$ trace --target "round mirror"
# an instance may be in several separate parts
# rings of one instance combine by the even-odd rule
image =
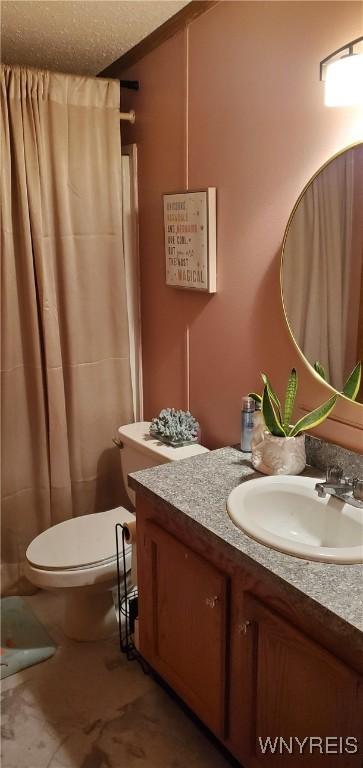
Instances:
[[[281,278],[282,299],[288,327],[295,343],[304,360],[336,390],[341,392],[352,370],[363,357],[363,142],[348,148],[332,158],[314,175],[301,194],[293,210],[286,229],[282,251]],[[363,389],[362,384],[356,398],[357,402],[363,403]]]

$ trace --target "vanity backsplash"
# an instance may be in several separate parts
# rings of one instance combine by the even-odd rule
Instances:
[[[340,446],[325,442],[317,437],[310,435],[306,435],[306,455],[308,464],[324,472],[328,466],[337,465],[343,469],[343,476],[363,478],[363,455],[354,452]]]

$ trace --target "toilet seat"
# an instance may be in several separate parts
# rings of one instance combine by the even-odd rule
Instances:
[[[31,542],[26,553],[26,566],[30,580],[37,586],[47,589],[66,587],[79,587],[90,586],[110,580],[114,582],[117,577],[117,565],[115,527],[116,523],[135,521],[135,516],[123,507],[118,507],[114,509],[70,519],[51,527],[40,534]],[[126,547],[126,571],[131,567],[131,545]],[[123,572],[123,562],[121,557],[120,562],[121,571]]]

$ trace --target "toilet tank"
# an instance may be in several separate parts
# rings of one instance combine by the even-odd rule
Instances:
[[[172,461],[178,460],[208,452],[208,449],[196,443],[189,445],[176,448],[163,444],[149,434],[150,422],[146,421],[126,425],[119,427],[118,431],[123,479],[125,487],[131,502],[135,507],[135,494],[129,487],[127,479],[129,473],[148,468]]]

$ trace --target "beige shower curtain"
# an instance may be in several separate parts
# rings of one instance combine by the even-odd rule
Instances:
[[[2,548],[1,571],[3,593],[24,593],[30,589],[24,575],[24,556],[27,545],[40,531],[71,516],[103,510],[119,504],[122,497],[118,450],[110,447],[116,425],[133,420],[122,236],[121,161],[118,82],[1,66],[2,319]]]
[[[354,256],[352,249],[352,229],[354,174],[354,154],[347,152],[338,157],[319,174],[305,192],[293,218],[285,248],[283,275],[283,295],[288,319],[298,345],[311,364],[318,360],[323,364],[330,382],[337,389],[342,389],[345,377],[350,371],[346,369],[346,349],[350,342],[348,331],[348,318],[351,301],[350,278]],[[355,363],[353,354],[352,368]]]

